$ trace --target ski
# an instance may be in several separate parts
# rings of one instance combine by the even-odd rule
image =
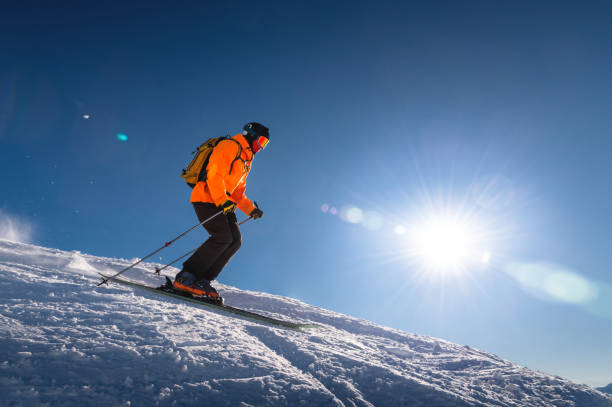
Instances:
[[[318,328],[318,325],[312,324],[295,323],[270,317],[253,312],[223,304],[219,304],[208,302],[204,299],[196,298],[187,293],[183,293],[172,289],[171,281],[166,276],[166,284],[159,287],[154,287],[121,278],[112,278],[112,276],[100,275],[105,279],[124,285],[141,289],[146,291],[171,297],[183,301],[198,305],[198,306],[242,317],[257,322],[261,322],[280,327],[299,331],[305,329]]]

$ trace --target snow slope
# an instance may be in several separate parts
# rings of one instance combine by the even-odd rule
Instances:
[[[597,388],[599,391],[612,394],[612,383],[611,383],[606,386],[599,388]]]
[[[115,284],[94,289],[98,272],[118,271],[132,261],[98,257],[0,240],[0,375],[1,405],[105,405],[326,406],[499,406],[612,407],[612,397],[585,386],[518,366],[488,353],[442,340],[406,333],[312,306],[290,298],[240,290],[219,284],[220,291],[229,304],[300,322],[313,322],[323,327],[305,332],[290,331],[204,310],[183,302]],[[151,274],[152,263],[127,273],[131,279],[156,284],[163,280]]]

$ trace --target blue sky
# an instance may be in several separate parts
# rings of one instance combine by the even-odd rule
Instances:
[[[75,3],[58,6],[4,5],[0,18],[0,118],[1,224],[27,231],[28,240],[41,245],[114,257],[142,257],[196,222],[180,172],[194,147],[209,137],[238,132],[244,123],[258,120],[271,128],[271,144],[256,159],[246,191],[265,211],[264,219],[243,225],[243,247],[219,278],[222,283],[284,295],[411,332],[431,335],[481,348],[527,366],[598,386],[612,381],[610,239],[612,197],[609,186],[611,140],[610,133],[612,6],[606,1],[578,2],[255,2]],[[412,232],[427,219],[456,218],[478,230],[474,250],[488,258],[486,262],[467,262],[451,273],[433,269],[416,250]],[[194,247],[207,237],[202,229],[161,253],[163,263]]]

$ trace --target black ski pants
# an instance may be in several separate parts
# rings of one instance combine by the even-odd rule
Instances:
[[[204,242],[194,253],[194,254],[183,263],[183,270],[194,275],[199,279],[213,280],[217,278],[221,271],[241,246],[241,234],[238,226],[236,214],[232,212],[225,215],[221,213],[203,225],[210,235],[209,239]],[[220,210],[216,205],[209,203],[194,202],[193,206],[200,222],[212,216]]]

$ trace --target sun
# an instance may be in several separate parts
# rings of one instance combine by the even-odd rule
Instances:
[[[445,272],[451,271],[455,272],[464,270],[476,257],[482,260],[482,251],[479,250],[478,233],[477,227],[469,222],[447,217],[431,217],[412,228],[410,244],[413,254],[419,259],[425,268]]]

